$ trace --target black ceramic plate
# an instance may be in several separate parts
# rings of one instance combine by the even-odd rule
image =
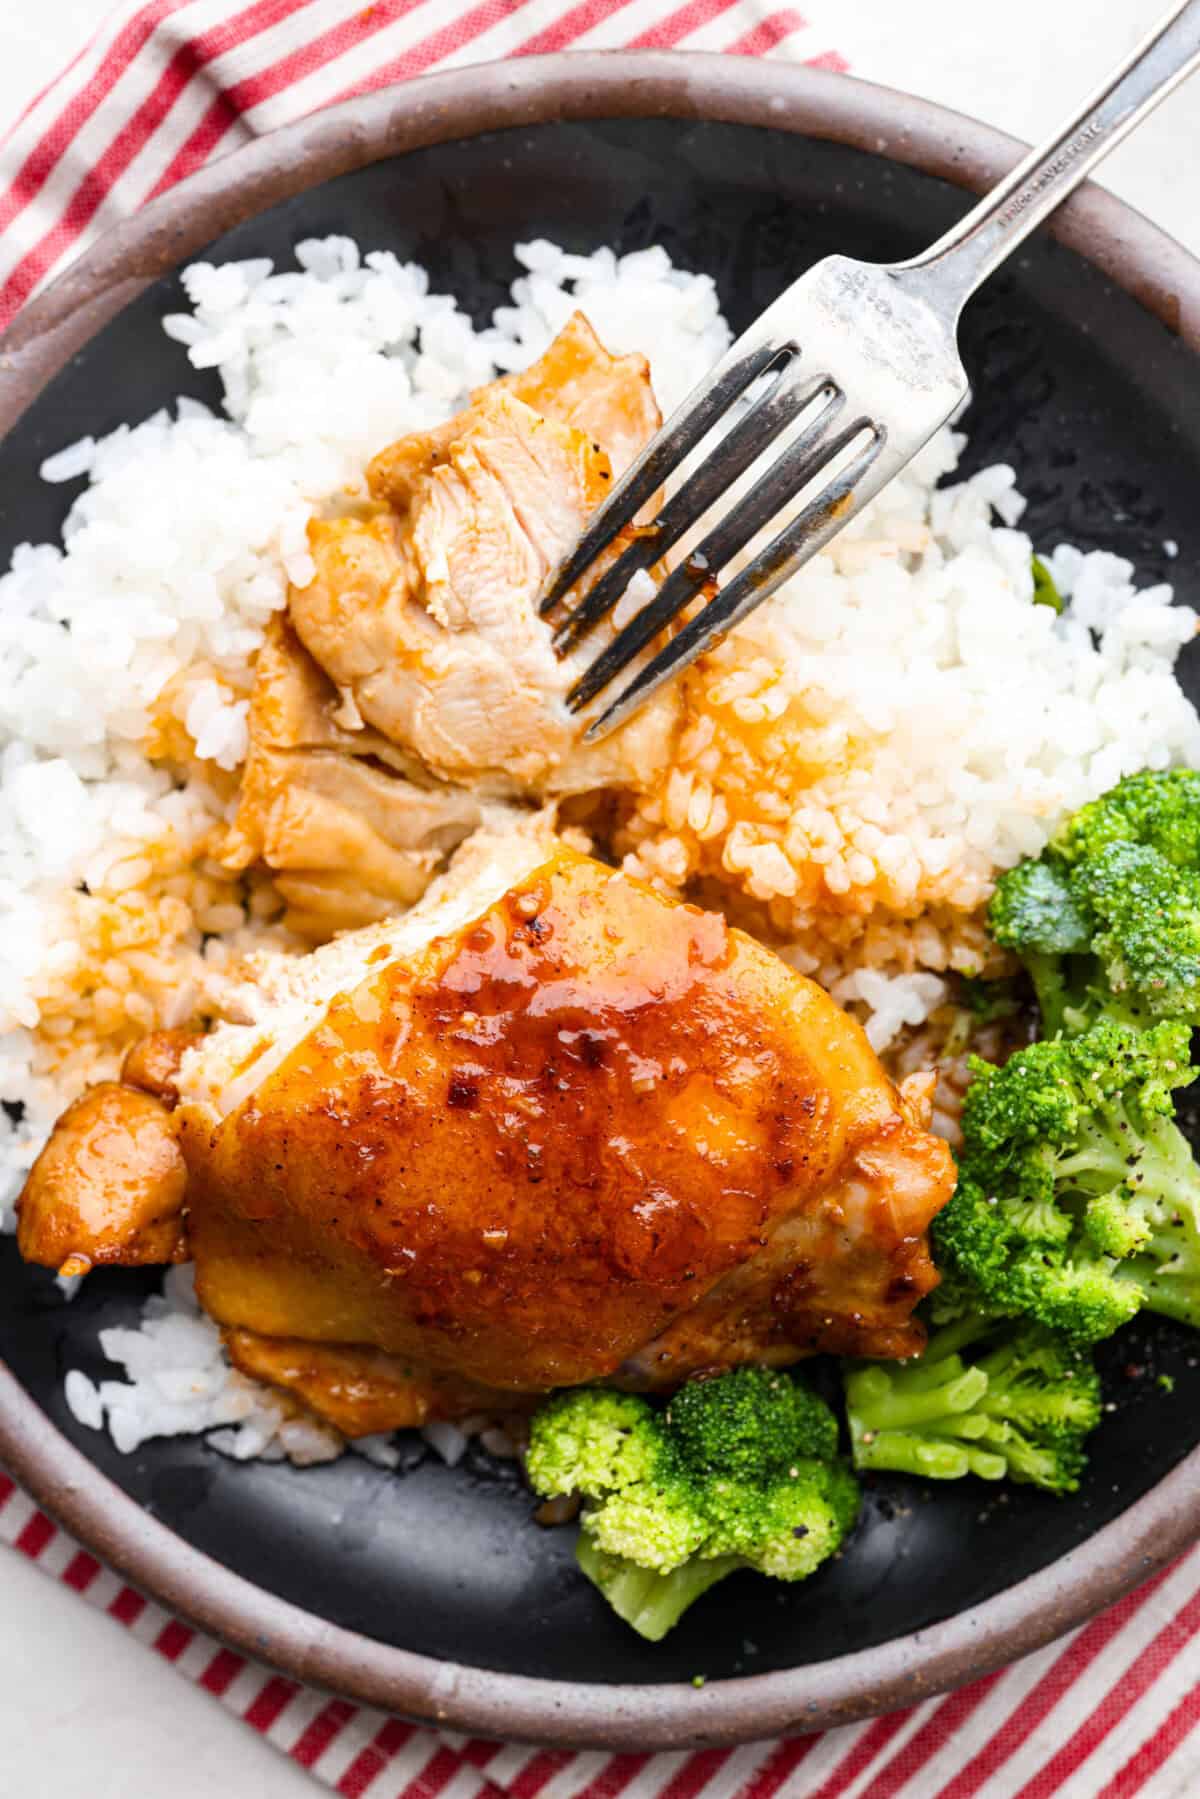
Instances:
[[[127,1458],[70,1418],[61,1385],[69,1367],[111,1376],[96,1343],[100,1327],[133,1320],[155,1277],[119,1272],[95,1274],[69,1307],[42,1273],[22,1267],[10,1239],[0,1246],[0,1355],[54,1425],[141,1507],[195,1547],[269,1592],[374,1640],[478,1668],[585,1683],[666,1682],[783,1670],[872,1647],[966,1610],[1053,1562],[1146,1493],[1200,1440],[1200,1341],[1162,1323],[1127,1329],[1102,1354],[1111,1408],[1096,1438],[1084,1490],[1070,1501],[969,1481],[936,1487],[895,1479],[869,1481],[862,1524],[843,1556],[794,1589],[739,1575],[706,1597],[662,1646],[644,1645],[613,1618],[572,1565],[572,1532],[537,1529],[517,1473],[473,1453],[453,1472],[413,1445],[412,1467],[393,1477],[351,1458],[317,1470],[232,1464],[193,1439],[152,1443]],[[960,190],[874,154],[752,126],[658,119],[539,124],[438,145],[336,178],[236,227],[210,248],[216,258],[270,255],[285,265],[295,239],[335,231],[418,260],[481,321],[507,295],[514,240],[544,235],[577,250],[664,244],[677,264],[714,273],[728,318],[739,329],[814,259],[832,249],[881,260],[917,251],[964,210]],[[1062,540],[1128,555],[1146,580],[1172,579],[1182,600],[1200,601],[1200,363],[1151,316],[1072,251],[1039,239],[969,309],[963,353],[979,397],[969,416],[968,470],[1001,458],[1014,464],[1030,506],[1024,522],[1041,548]],[[180,392],[215,401],[215,382],[193,373],[157,322],[183,303],[177,279],[158,279],[68,363],[0,447],[0,557],[22,540],[54,537],[75,491],[38,482],[39,461],[67,441],[144,416]],[[1196,660],[1185,658],[1185,677],[1198,695]]]

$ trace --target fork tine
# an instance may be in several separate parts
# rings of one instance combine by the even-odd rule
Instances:
[[[794,357],[782,367],[769,388],[721,441],[719,456],[711,453],[667,502],[644,536],[634,540],[559,625],[552,641],[559,654],[565,654],[615,606],[634,574],[664,556],[704,515],[790,422],[818,402],[828,407],[838,399],[838,389],[826,373],[802,379],[798,358]]]
[[[874,488],[862,494],[857,505],[847,505],[884,446],[887,431],[863,418],[839,434],[838,451],[867,429],[871,439],[838,476],[806,505],[745,569],[739,572],[635,677],[584,733],[584,741],[593,742],[611,732],[646,699],[768,598],[796,568],[823,546],[871,496]],[[637,645],[622,657],[619,666],[626,666],[641,646]],[[620,646],[624,632],[614,642],[609,653]]]
[[[566,696],[567,706],[577,712],[619,673],[665,626],[683,610],[703,587],[766,526],[779,510],[854,439],[865,426],[864,419],[831,437],[827,431],[845,402],[839,390],[833,388],[833,398],[734,507],[668,577],[654,599],[648,602],[587,668]]]
[[[765,372],[785,351],[794,348],[787,341],[759,339],[747,346],[743,338],[730,350],[701,386],[691,393],[633,463],[592,518],[574,550],[555,573],[538,610],[546,617],[623,526],[628,525],[674,470],[753,381]]]

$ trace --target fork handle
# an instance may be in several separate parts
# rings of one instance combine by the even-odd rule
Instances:
[[[897,268],[909,277],[905,284],[916,290],[943,315],[953,319],[971,294],[1014,250],[1168,94],[1200,66],[1200,0],[1177,5],[1055,136],[1032,153],[924,254]]]

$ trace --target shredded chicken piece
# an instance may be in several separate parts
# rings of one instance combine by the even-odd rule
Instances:
[[[446,855],[483,820],[484,806],[471,792],[434,783],[412,760],[377,732],[340,723],[344,701],[285,620],[274,620],[259,656],[251,714],[251,744],[236,817],[220,851],[224,866],[240,870],[261,859],[277,872],[276,886],[286,906],[285,923],[300,935],[320,942],[336,931],[370,922],[418,899]]]
[[[275,623],[259,656],[250,716],[250,750],[235,820],[220,855],[231,870],[262,861],[276,872],[289,928],[314,941],[382,917],[418,898],[449,851],[483,820],[490,801],[530,801],[612,788],[646,790],[663,778],[671,757],[680,702],[665,694],[604,745],[584,747],[581,724],[563,704],[581,659],[558,660],[537,607],[546,576],[576,540],[584,521],[661,422],[644,357],[611,357],[578,313],[531,368],[478,391],[466,411],[435,430],[404,438],[378,455],[367,470],[371,499],[343,516],[313,521],[308,535],[317,573],[307,588],[291,590],[288,617]]]
[[[540,798],[613,786],[642,789],[661,779],[669,761],[679,710],[674,694],[660,696],[604,744],[585,746],[580,721],[566,710],[565,695],[606,634],[602,631],[574,658],[559,659],[537,607],[547,576],[572,546],[624,463],[652,434],[659,420],[644,359],[608,357],[582,318],[577,316],[532,369],[479,391],[466,411],[434,431],[405,438],[376,457],[367,472],[374,508],[310,525],[310,546],[318,573],[307,587],[290,592],[290,615],[301,641],[339,689],[351,696],[360,718],[439,777],[495,795]]]

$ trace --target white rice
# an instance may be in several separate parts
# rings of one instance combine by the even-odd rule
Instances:
[[[1172,603],[1169,586],[1138,589],[1133,567],[1117,556],[1058,547],[1046,560],[1070,604],[1061,617],[1032,601],[1031,542],[1013,523],[1024,509],[1011,468],[991,467],[955,487],[934,487],[954,467],[962,440],[945,431],[840,537],[685,678],[686,729],[663,790],[640,797],[624,843],[639,870],[675,885],[702,879],[734,887],[759,908],[794,964],[848,997],[840,978],[863,963],[888,975],[977,969],[986,948],[978,918],[997,871],[1041,850],[1061,818],[1132,771],[1200,760],[1200,726],[1172,671],[1179,649],[1196,634],[1196,614]],[[881,1018],[872,1029],[878,1047],[892,1034]]]
[[[0,587],[0,1093],[25,1114],[0,1123],[0,1230],[44,1132],[81,1078],[79,1062],[38,1063],[47,983],[78,980],[78,910],[136,892],[163,859],[180,868],[230,807],[231,779],[244,756],[251,663],[270,615],[312,574],[305,529],[312,511],[360,488],[365,460],[394,438],[443,420],[479,385],[538,356],[578,304],[611,350],[647,353],[660,403],[669,411],[730,341],[711,278],[674,269],[663,251],[575,256],[543,241],[516,247],[524,271],[490,325],[480,329],[415,266],[336,238],[299,244],[293,271],[262,260],[186,271],[190,309],[163,322],[195,368],[216,370],[226,398],[222,417],[187,398],[142,424],[63,447],[42,466],[47,481],[86,480],[58,544],[22,545]],[[904,894],[959,881],[962,908],[994,869],[1040,848],[1060,816],[1132,769],[1200,762],[1200,723],[1171,672],[1197,621],[1163,586],[1139,590],[1128,562],[1059,546],[1047,560],[1070,605],[1062,619],[1030,604],[1030,549],[1013,471],[1000,466],[940,491],[962,444],[948,431],[849,531],[754,618],[730,689],[719,701],[741,722],[777,717],[800,697],[820,729],[850,731],[868,759],[832,785],[789,797],[771,828],[716,827],[717,801],[694,770],[683,770],[639,822],[634,864],[667,883],[695,872],[697,845],[720,838],[721,873],[793,925],[789,959],[823,974],[865,1021],[877,1048],[925,1020],[947,995],[943,973],[969,952],[915,919],[902,954],[880,936],[822,958],[795,894],[798,863],[817,868],[835,900],[881,883],[902,919]],[[130,1452],[150,1436],[200,1431],[226,1455],[316,1462],[341,1452],[341,1439],[230,1367],[183,1271],[173,1269],[137,1329],[103,1332],[101,1348],[127,1378],[96,1383],[74,1370],[65,1391],[74,1415]],[[218,890],[181,927],[180,945],[199,959],[202,934],[231,942],[255,911],[247,894]],[[147,736],[170,726],[188,737],[196,772],[181,789],[145,753]],[[427,1438],[450,1461],[464,1452],[464,1430],[434,1425]],[[179,972],[174,999],[133,997],[141,1007],[188,1009],[191,968]],[[390,1465],[396,1449],[375,1440],[355,1447]]]
[[[168,1270],[161,1295],[147,1301],[138,1327],[101,1330],[99,1344],[107,1360],[124,1370],[126,1379],[95,1382],[78,1370],[68,1372],[63,1390],[73,1417],[95,1430],[106,1426],[117,1450],[129,1454],[154,1436],[204,1434],[212,1447],[233,1459],[289,1460],[300,1466],[336,1459],[347,1445],[339,1434],[300,1412],[277,1393],[233,1369],[224,1354],[218,1329],[197,1304],[190,1265]],[[355,1440],[354,1449],[387,1468],[398,1465],[400,1454],[388,1438],[369,1437]]]

